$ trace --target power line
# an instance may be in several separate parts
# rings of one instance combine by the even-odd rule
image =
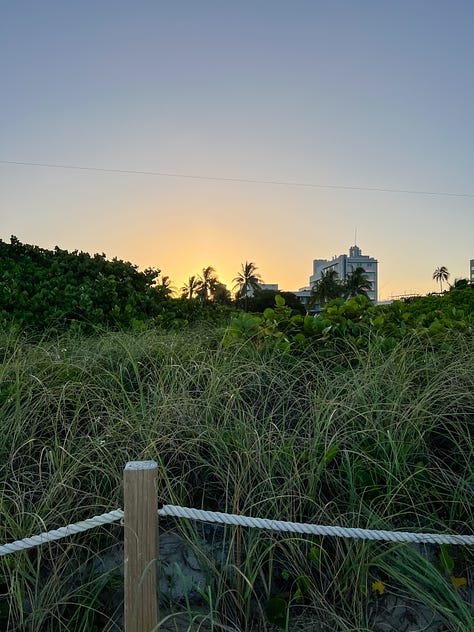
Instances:
[[[363,191],[389,193],[467,198],[474,198],[474,193],[470,193],[420,190],[362,186],[337,185],[291,181],[255,179],[248,178],[211,176],[140,170],[105,168],[87,166],[15,161],[0,159],[0,164],[22,166],[28,166],[55,169],[77,170],[94,172],[122,174],[187,179],[206,181],[229,182],[294,187],[357,191]]]

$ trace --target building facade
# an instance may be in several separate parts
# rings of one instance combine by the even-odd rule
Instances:
[[[279,291],[279,287],[278,284],[260,283],[258,283],[258,290],[269,290],[277,292]],[[251,286],[249,286],[248,289],[247,296],[250,297],[254,297],[255,295],[255,289]],[[240,285],[240,290],[242,287],[242,285]]]
[[[349,254],[344,254],[334,257],[330,260],[317,259],[313,260],[313,272],[309,280],[309,285],[311,289],[320,278],[330,270],[336,270],[339,280],[344,281],[351,272],[358,268],[362,268],[371,285],[371,290],[367,292],[368,297],[375,303],[377,302],[378,292],[378,261],[374,258],[367,255],[363,255],[361,249],[356,245],[349,248]]]
[[[474,259],[471,259],[470,262],[470,279],[471,283],[474,283]]]

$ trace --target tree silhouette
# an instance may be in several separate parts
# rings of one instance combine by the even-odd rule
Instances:
[[[443,290],[442,287],[443,280],[447,282],[450,275],[446,267],[445,266],[441,266],[441,267],[436,268],[434,272],[433,271],[433,276],[432,278],[436,281],[440,283],[440,292],[442,293]]]
[[[338,278],[338,272],[334,269],[330,269],[321,274],[321,278],[314,283],[310,300],[309,305],[313,306],[318,303],[323,306],[333,299],[341,297],[343,293],[343,287]]]
[[[223,283],[217,282],[214,289],[213,294],[213,302],[223,305],[232,305],[231,293]]]
[[[157,289],[159,289],[162,296],[166,297],[170,296],[173,292],[175,288],[171,284],[171,280],[169,276],[163,275],[157,283],[156,285]]]
[[[459,278],[455,280],[454,285],[453,284],[454,289],[465,289],[469,287],[470,285],[469,279],[465,278]]]
[[[247,262],[246,260],[245,264],[241,264],[241,270],[237,276],[233,279],[234,285],[233,289],[239,288],[236,294],[236,299],[244,298],[244,307],[245,311],[248,311],[248,300],[251,289],[254,293],[259,288],[259,284],[262,280],[260,275],[257,272],[257,268],[253,262]]]
[[[362,294],[368,298],[368,292],[372,289],[372,285],[367,276],[364,269],[361,267],[357,267],[348,275],[344,283],[345,289],[345,294],[346,298],[351,298]]]
[[[191,300],[198,292],[200,285],[199,279],[195,275],[189,276],[189,278],[187,283],[181,288],[182,296],[187,298]]]
[[[208,266],[202,270],[202,275],[199,276],[198,282],[197,295],[200,299],[202,303],[206,303],[210,301],[219,283],[217,276],[213,267],[212,266]]]

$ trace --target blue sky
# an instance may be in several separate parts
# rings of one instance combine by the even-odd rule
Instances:
[[[313,258],[328,258],[348,251],[357,228],[357,241],[363,252],[379,258],[380,298],[407,292],[436,290],[431,278],[434,268],[445,264],[453,278],[467,276],[469,259],[474,258],[474,186],[471,181],[474,162],[474,73],[474,3],[465,1],[442,2],[429,0],[372,1],[218,2],[112,2],[21,1],[1,4],[0,37],[0,160],[57,164],[202,176],[216,180],[58,169],[0,163],[0,239],[8,240],[12,233],[27,244],[99,252],[163,270],[177,287],[209,264],[230,284],[244,260],[255,261],[264,279],[291,290],[308,284]],[[424,195],[335,188],[249,183],[238,179],[292,182],[336,186],[472,194],[468,196]]]

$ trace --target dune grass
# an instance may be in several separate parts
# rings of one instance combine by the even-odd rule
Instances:
[[[32,340],[9,331],[0,335],[0,542],[7,542],[67,524],[122,506],[122,471],[128,460],[155,459],[159,464],[159,502],[286,520],[361,527],[467,533],[473,532],[474,438],[474,346],[463,336],[435,348],[414,338],[385,353],[374,343],[364,352],[353,348],[321,354],[314,350],[296,355],[274,351],[257,352],[251,345],[221,347],[222,329],[210,327],[179,332],[104,333],[91,337],[69,335]],[[209,584],[203,597],[210,629],[265,630],[269,619],[288,630],[302,611],[334,630],[370,630],[373,605],[377,598],[371,584],[379,580],[387,591],[404,593],[440,613],[448,630],[474,630],[471,614],[449,577],[471,578],[472,552],[465,546],[450,550],[451,565],[443,564],[436,549],[427,560],[415,547],[325,538],[307,538],[235,528],[226,530],[226,564],[203,558],[209,569]],[[7,630],[115,630],[116,609],[121,607],[116,573],[93,575],[90,570],[102,552],[122,540],[121,526],[116,524],[0,559],[0,628]],[[197,540],[188,521],[175,521],[172,527],[196,545]],[[174,604],[177,610],[188,610],[191,630],[202,624],[185,604]]]

